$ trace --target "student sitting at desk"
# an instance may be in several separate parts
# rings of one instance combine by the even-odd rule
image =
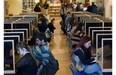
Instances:
[[[31,48],[28,49],[30,50],[31,54],[37,63],[39,63],[39,64],[44,66],[44,69],[45,67],[49,62],[49,55],[50,51],[49,48],[49,44],[47,43],[45,35],[40,33],[40,34],[37,35],[35,39],[35,45]],[[46,71],[45,68],[43,71]],[[43,74],[42,73],[42,75],[43,75]],[[45,73],[45,75],[46,75],[46,74]]]
[[[76,34],[77,35],[81,37],[82,37],[84,33],[83,32],[83,23],[79,22],[78,22],[76,18],[72,17],[69,24],[67,26],[67,33],[68,33],[72,36]]]
[[[67,26],[66,28],[68,33],[71,34],[76,28],[77,22],[76,18],[72,17],[70,20],[70,22]]]
[[[54,24],[55,20],[54,17],[48,25],[48,27],[53,34],[54,32],[54,31],[56,28],[55,29]]]
[[[16,63],[16,71],[17,69],[16,75],[36,75],[37,71],[37,66],[36,62],[33,58],[30,53],[26,48],[26,44],[24,42],[20,42],[17,46],[17,52],[20,56],[21,59]]]
[[[91,75],[95,75],[95,74],[99,75],[103,75],[101,69],[99,65],[94,58],[93,56],[92,58],[92,52],[91,54],[92,47],[91,42],[91,38],[87,36],[84,36],[77,45],[77,46],[74,51],[74,55],[76,55],[74,57],[75,61],[78,60],[76,56],[78,56],[80,61],[76,61],[79,62],[80,62],[86,67],[84,68],[83,66],[83,70],[86,74]],[[78,70],[78,66],[80,65],[75,66],[77,67]]]
[[[43,70],[42,68],[40,75],[54,75],[57,71],[59,68],[58,67],[58,63],[56,59],[55,59],[50,51],[48,41],[47,43],[45,35],[40,33],[39,35],[38,33],[38,35],[35,40],[36,40],[36,44],[31,48],[29,48],[29,49],[31,53],[31,54],[37,63],[40,63],[38,64],[43,66]]]
[[[47,21],[45,17],[41,17],[40,20],[39,24],[38,25],[38,30],[43,33],[45,33],[46,29],[48,28]]]
[[[37,3],[34,9],[35,12],[41,12],[40,3]]]

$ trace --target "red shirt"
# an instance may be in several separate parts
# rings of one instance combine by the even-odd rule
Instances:
[[[86,7],[90,6],[89,2],[87,2],[87,4],[86,2],[84,6]]]

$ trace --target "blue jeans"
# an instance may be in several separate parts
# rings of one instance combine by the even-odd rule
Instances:
[[[84,70],[84,72],[90,75],[95,75],[95,74],[99,75],[103,75],[103,74],[99,65],[100,64],[95,63],[91,65],[87,65]]]

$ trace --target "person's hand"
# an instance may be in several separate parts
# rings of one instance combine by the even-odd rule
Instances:
[[[28,44],[27,48],[30,52],[32,50],[30,46]]]
[[[92,61],[92,62],[96,62],[96,61],[95,57],[91,57]]]
[[[37,59],[36,61],[37,67],[40,63]]]
[[[45,45],[46,43],[43,39],[41,42],[42,45]]]
[[[10,52],[10,56],[13,56],[13,49],[11,49]]]
[[[96,62],[95,58],[94,61],[91,62]]]
[[[30,49],[30,46],[29,45],[26,47]]]
[[[80,32],[80,30],[79,30],[75,33],[79,34]]]

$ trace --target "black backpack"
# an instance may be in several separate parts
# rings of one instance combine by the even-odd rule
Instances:
[[[44,66],[42,71],[41,74],[42,75],[55,75],[56,73],[59,69],[59,65],[58,60],[56,60],[51,52],[50,53],[50,58],[49,63],[45,66]]]
[[[34,9],[35,12],[41,12],[41,10],[39,6],[38,8],[37,4]]]
[[[48,9],[49,5],[48,4],[44,4],[44,9]]]

